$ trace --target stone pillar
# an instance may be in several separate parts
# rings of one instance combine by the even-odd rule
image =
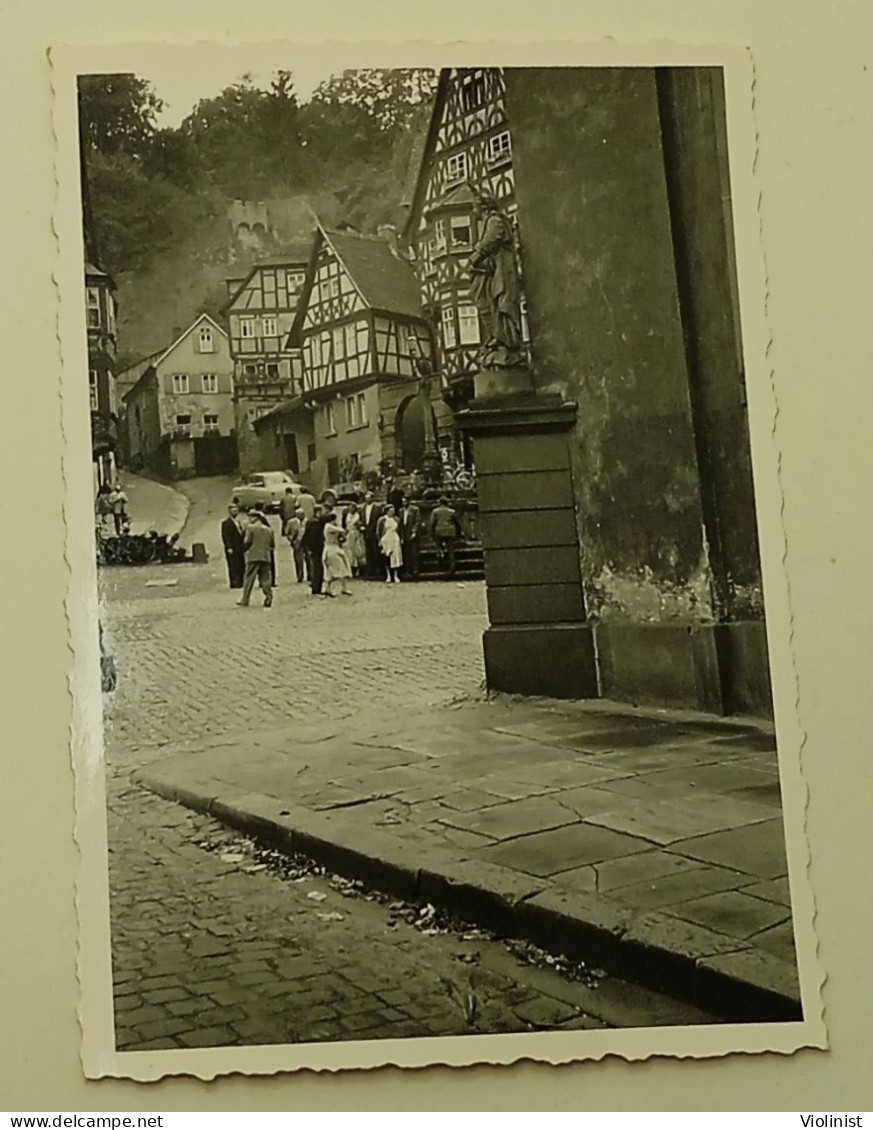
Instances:
[[[575,518],[568,437],[575,424],[576,408],[559,397],[520,392],[526,370],[503,373],[478,373],[476,391],[489,390],[491,396],[477,396],[457,418],[459,427],[472,439],[478,484],[479,527],[484,553],[489,622],[483,641],[488,690],[561,698],[587,698],[599,696],[593,635],[586,621]]]

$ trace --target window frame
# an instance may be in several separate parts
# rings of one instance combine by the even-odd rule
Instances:
[[[455,315],[455,308],[453,304],[444,305],[441,312],[441,325],[444,349],[453,349],[457,347],[457,329]]]
[[[487,145],[487,158],[489,164],[498,164],[505,160],[511,159],[512,154],[511,133],[507,128],[489,137]],[[506,144],[495,148],[495,143],[503,140],[506,139]]]
[[[246,340],[252,340],[257,337],[256,328],[256,322],[254,317],[250,316],[240,317],[239,327],[240,329],[240,338]]]
[[[459,345],[481,345],[481,331],[479,320],[478,310],[473,303],[460,303],[457,309],[457,319],[458,341]],[[465,335],[464,325],[475,327],[475,336]]]
[[[276,315],[267,315],[262,317],[262,337],[278,337],[278,327]]]
[[[90,409],[93,413],[99,411],[99,371],[96,369],[89,369],[89,397]]]
[[[175,373],[171,375],[172,381],[172,395],[190,395],[190,378],[188,373]]]
[[[335,411],[335,407],[333,403],[327,403],[325,406],[325,435],[332,436],[338,435],[336,424]]]
[[[449,232],[451,236],[451,246],[466,249],[471,249],[473,242],[473,219],[468,215],[450,216],[449,228]],[[466,239],[457,239],[455,233],[459,226],[465,228],[467,233]]]
[[[216,351],[215,339],[212,327],[208,325],[200,325],[198,332],[198,351],[201,353],[212,353]]]
[[[467,151],[462,150],[461,152],[448,156],[446,162],[446,184],[449,185],[462,182],[468,175],[469,169],[469,163]],[[455,172],[452,171],[454,164]]]
[[[204,395],[217,395],[219,391],[218,375],[214,373],[201,373],[201,390]]]
[[[217,430],[220,426],[219,413],[203,413],[203,425],[204,429],[208,429],[213,428]]]

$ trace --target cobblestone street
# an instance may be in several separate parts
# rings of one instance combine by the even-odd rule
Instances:
[[[108,796],[117,1041],[121,1050],[530,1030],[540,1027],[582,1027],[699,1022],[702,1014],[621,982],[567,979],[552,968],[521,964],[502,944],[476,932],[436,930],[426,916],[417,929],[407,920],[416,913],[307,869],[291,876],[256,855],[253,846],[212,821],[131,785],[128,774],[185,740],[264,732],[324,718],[373,722],[480,691],[482,677],[480,632],[485,624],[483,585],[358,583],[351,599],[319,600],[288,578],[289,564],[280,544],[278,597],[273,608],[237,608],[226,581],[216,535],[227,484],[217,481],[188,484],[193,504],[183,541],[204,540],[210,552],[209,565],[103,570],[107,642],[119,664],[119,690],[107,701]]]

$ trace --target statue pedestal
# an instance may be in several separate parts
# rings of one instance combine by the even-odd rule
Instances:
[[[559,396],[537,395],[524,377],[531,377],[525,369],[477,374],[477,396],[456,418],[460,428],[472,439],[477,478],[480,534],[484,554],[489,624],[483,638],[487,686],[492,691],[562,698],[598,698],[599,694],[593,631],[586,620],[571,474],[569,435],[576,418],[576,405],[564,403]]]
[[[474,375],[474,398],[478,401],[485,401],[509,396],[532,395],[536,392],[532,376],[528,368],[494,369],[483,368]]]

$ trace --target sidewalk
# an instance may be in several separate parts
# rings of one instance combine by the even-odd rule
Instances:
[[[120,477],[129,501],[129,512],[131,516],[131,533],[144,534],[153,529],[168,536],[180,533],[187,521],[190,505],[186,496],[173,487],[124,470]]]
[[[765,725],[664,712],[644,713],[612,704],[500,698],[362,721],[354,727],[328,720],[249,737],[188,743],[134,776],[149,789],[407,899],[440,906],[484,927],[603,965],[610,971],[735,1021],[799,1019],[800,1013],[774,737]]]

